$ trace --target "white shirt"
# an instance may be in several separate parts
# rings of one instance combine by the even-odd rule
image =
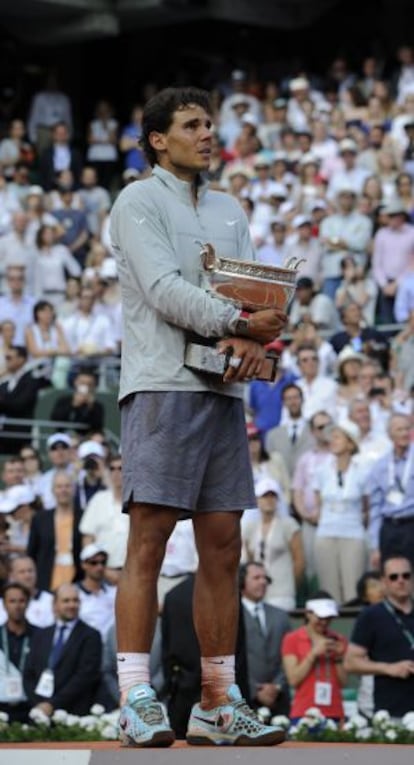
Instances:
[[[35,627],[44,628],[51,626],[55,621],[55,617],[53,611],[53,594],[47,591],[39,591],[35,597],[31,598],[26,613],[26,618],[29,623]],[[3,604],[3,598],[0,601],[0,626],[6,623],[8,617]]]
[[[109,629],[115,621],[115,603],[116,587],[108,584],[104,583],[99,591],[95,592],[86,591],[81,582],[78,586],[80,601],[80,610],[79,615],[82,620],[91,627],[97,629],[101,634],[103,641]]]
[[[365,530],[363,525],[362,500],[367,491],[366,472],[356,459],[352,459],[348,468],[343,474],[343,486],[339,486],[338,474],[335,457],[331,455],[315,472],[313,484],[313,489],[319,492],[321,497],[321,509],[320,518],[316,533],[317,537],[336,537],[358,539],[365,539]]]
[[[78,352],[82,350],[88,354],[98,354],[107,352],[109,350],[115,351],[116,347],[110,322],[106,316],[93,313],[86,315],[78,311],[66,319],[62,319],[62,324],[66,337],[71,348],[74,353]]]
[[[82,516],[79,526],[81,533],[87,535],[93,535],[95,542],[104,547],[108,554],[107,566],[113,568],[121,568],[125,563],[128,536],[129,532],[129,515],[122,513],[122,503],[114,498],[113,492],[108,488],[95,493],[88,503]]]
[[[195,544],[193,527],[191,519],[186,519],[177,523],[167,543],[165,555],[161,568],[160,574],[164,576],[171,577],[195,571],[197,567],[198,559]]]
[[[336,395],[337,383],[329,377],[317,376],[311,383],[307,382],[303,377],[294,383],[299,386],[303,392],[304,397],[303,406],[303,416],[308,421],[316,411],[325,411],[335,418],[336,410]]]

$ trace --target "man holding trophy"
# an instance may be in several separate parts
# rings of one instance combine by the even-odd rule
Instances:
[[[240,557],[240,521],[242,510],[255,502],[245,425],[241,381],[264,375],[268,361],[264,346],[280,334],[286,323],[285,307],[262,307],[247,314],[228,294],[227,279],[223,290],[210,288],[209,271],[223,270],[215,255],[253,267],[254,253],[244,212],[235,197],[209,189],[202,176],[209,166],[212,130],[208,93],[194,88],[167,88],[153,97],[144,108],[141,144],[153,169],[151,177],[129,185],[118,196],[111,214],[111,234],[122,292],[123,335],[120,392],[124,509],[131,516],[127,560],[119,583],[116,608],[117,617],[118,675],[121,694],[120,739],[124,746],[169,746],[175,738],[165,711],[150,684],[149,657],[157,613],[157,579],[168,539],[179,518],[192,517],[199,559],[194,598],[194,622],[201,650],[202,687],[201,700],[192,710],[187,735],[189,744],[267,745],[280,743],[284,737],[278,727],[262,725],[243,699],[234,679],[234,659],[238,613],[237,575]],[[211,359],[221,361],[217,368],[190,361],[188,349],[204,345]]]

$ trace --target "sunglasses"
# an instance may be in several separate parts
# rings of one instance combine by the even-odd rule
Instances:
[[[106,560],[98,559],[100,560],[93,560],[87,561],[88,564],[94,566],[99,566],[97,565],[106,566]]]
[[[323,430],[328,427],[331,423],[330,422],[326,422],[326,423],[318,425],[315,425],[314,428],[316,430]]]
[[[412,572],[408,571],[404,571],[406,572],[398,573],[393,573],[388,575],[388,579],[393,582],[398,580],[399,579],[408,580],[412,577]]]
[[[113,466],[113,465],[109,467],[110,472],[118,471],[122,471],[122,466]]]

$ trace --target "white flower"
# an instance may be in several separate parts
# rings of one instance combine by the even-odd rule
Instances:
[[[405,731],[406,730],[407,730],[411,732],[414,732],[414,720],[409,720],[408,722],[404,724]]]
[[[286,729],[289,728],[290,722],[289,718],[283,715],[278,715],[271,718],[271,724],[280,728]]]
[[[106,725],[101,731],[101,733],[102,737],[108,740],[117,740],[118,736],[117,730],[114,726],[110,725]]]
[[[52,721],[55,723],[66,724],[68,716],[68,714],[65,710],[61,709],[56,709],[58,710],[55,710],[52,716]]]
[[[28,724],[24,723],[23,725],[22,723],[21,730],[26,732],[27,731],[31,728],[30,727]]]
[[[401,722],[404,727],[411,731],[414,730],[414,711],[410,711],[412,712],[407,712],[402,718]]]
[[[395,741],[397,737],[397,733],[395,729],[389,728],[390,729],[386,730],[385,735],[386,738],[391,741]]]
[[[320,720],[324,719],[324,716],[322,712],[316,707],[309,707],[305,712],[305,717],[318,718],[316,719]]]
[[[92,715],[88,715],[80,718],[78,723],[80,727],[87,730],[91,730],[95,729],[98,725],[99,724],[97,719]]]
[[[97,703],[91,707],[90,712],[93,715],[99,717],[104,714],[105,710],[105,708],[101,705]]]
[[[390,719],[390,715],[388,711],[386,710],[379,710],[374,714],[373,719],[373,724],[376,725],[380,725],[389,721]]]
[[[117,726],[116,725],[118,724],[120,715],[120,711],[121,710],[117,709],[113,711],[108,713],[104,713],[100,718],[100,721],[109,723],[109,724]]]
[[[372,732],[372,728],[368,727],[365,728],[356,730],[355,733],[356,738],[360,740],[367,740],[371,738]]]
[[[297,734],[299,729],[297,725],[294,725],[289,728],[289,736],[290,738],[294,738]]]
[[[36,724],[41,725],[50,726],[51,722],[49,716],[44,713],[41,709],[37,707],[33,707],[29,713],[29,718]]]
[[[257,715],[261,722],[263,722],[267,720],[271,717],[271,712],[269,708],[264,706],[260,707],[257,711]]]
[[[9,722],[9,715],[5,712],[0,712],[0,722],[7,723]]]
[[[335,731],[338,729],[338,725],[337,724],[334,720],[330,719],[327,719],[325,723],[325,729],[328,730]]]
[[[78,715],[68,714],[67,717],[66,724],[68,727],[72,727],[78,725],[79,725],[80,719],[81,719]]]
[[[320,726],[321,722],[320,718],[304,716],[299,720],[298,724],[299,728],[303,727],[307,728],[311,730]]]
[[[346,729],[348,729],[348,730],[353,728],[356,729],[363,729],[367,727],[367,719],[361,715],[357,714],[353,716],[352,716],[348,722],[351,727]]]

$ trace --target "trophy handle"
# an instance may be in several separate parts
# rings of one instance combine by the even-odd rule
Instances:
[[[220,267],[220,259],[216,257],[215,250],[213,246],[209,243],[202,243],[198,241],[196,243],[201,246],[200,255],[202,262],[203,268],[208,271],[212,271]]]

